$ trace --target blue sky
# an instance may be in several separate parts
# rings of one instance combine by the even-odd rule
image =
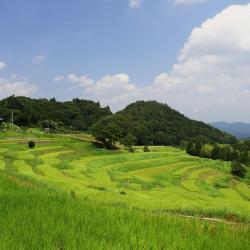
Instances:
[[[232,121],[241,120],[250,122],[250,118],[238,114],[237,109],[226,111],[223,101],[212,107],[207,105],[201,106],[199,97],[195,102],[197,92],[185,94],[184,89],[181,96],[189,96],[187,100],[175,99],[180,93],[180,89],[168,90],[169,82],[180,83],[180,77],[185,85],[188,79],[176,75],[174,65],[184,65],[178,58],[192,34],[193,29],[200,26],[208,19],[217,19],[214,17],[234,3],[245,8],[248,1],[212,0],[203,1],[195,0],[145,0],[70,0],[0,0],[0,98],[13,93],[17,95],[21,94],[36,97],[55,97],[60,100],[66,100],[77,96],[81,98],[100,100],[103,105],[109,104],[114,111],[124,107],[128,102],[140,99],[156,99],[169,104],[189,116],[206,121],[225,120]],[[202,90],[200,94],[206,96],[206,102],[215,102],[211,97],[211,86],[204,85],[196,87]],[[157,84],[160,95],[154,89],[148,90]],[[193,52],[193,44],[187,52]],[[239,91],[248,90],[248,85],[243,88]],[[183,60],[189,61],[190,57]],[[191,70],[190,75],[195,73]],[[237,41],[237,37],[232,41]],[[166,90],[166,94],[161,95]],[[245,66],[249,65],[247,61]]]

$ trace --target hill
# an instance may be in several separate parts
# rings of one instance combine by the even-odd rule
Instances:
[[[79,199],[75,197],[45,186],[26,178],[19,176],[8,176],[0,171],[0,191],[1,195],[0,210],[1,233],[0,236],[0,248],[4,250],[12,249],[20,250],[35,249],[39,250],[50,249],[68,249],[101,250],[106,249],[110,250],[125,249],[150,249],[154,250],[161,249],[175,250],[180,249],[190,249],[197,250],[201,249],[226,250],[235,249],[239,250],[248,249],[249,243],[249,237],[250,230],[245,226],[218,225],[211,222],[195,221],[191,219],[180,218],[163,214],[155,214],[145,211],[139,211],[135,209],[128,209],[119,205],[107,206],[84,199]]]
[[[164,209],[166,211],[174,211],[178,213],[198,214],[200,215],[225,217],[232,213],[240,219],[250,220],[250,208],[249,204],[250,194],[247,182],[249,178],[248,172],[245,180],[237,179],[230,174],[231,166],[230,162],[217,161],[190,156],[183,151],[173,147],[150,147],[150,152],[144,153],[141,147],[135,147],[135,153],[130,153],[124,150],[118,152],[95,148],[91,143],[64,136],[43,136],[35,137],[31,134],[32,138],[15,138],[7,137],[0,140],[1,149],[0,169],[6,173],[17,174],[28,177],[41,182],[48,183],[68,192],[72,192],[78,197],[87,197],[88,199],[112,204],[120,202],[129,206],[152,210]],[[26,142],[33,139],[37,144],[34,150],[28,148]]]
[[[191,140],[198,136],[202,136],[214,142],[223,143],[229,143],[235,141],[234,137],[217,129],[216,129],[209,125],[199,121],[192,120],[175,110],[171,108],[166,104],[162,104],[155,101],[139,101],[129,105],[123,110],[117,113],[117,115],[122,115],[126,124],[127,129],[135,136],[137,137],[137,144],[142,145],[148,143],[155,145],[173,145],[180,144],[184,140]]]
[[[215,122],[210,124],[212,125],[212,126],[228,133],[232,134],[238,138],[241,139],[250,138],[250,124],[237,122],[233,123],[223,122]]]
[[[177,145],[185,141],[190,140],[198,136],[202,137],[209,141],[221,143],[230,143],[236,140],[233,136],[214,128],[208,124],[190,119],[169,107],[168,105],[159,103],[155,101],[140,101],[130,104],[123,110],[112,115],[109,107],[102,108],[99,103],[87,100],[74,99],[71,101],[61,102],[57,101],[53,98],[49,100],[45,99],[33,99],[25,97],[19,97],[11,96],[0,101],[0,116],[9,121],[13,110],[14,114],[14,123],[19,126],[24,127],[41,127],[59,131],[65,129],[78,131],[86,131],[90,129],[92,125],[98,123],[102,118],[105,119],[108,117],[112,123],[117,125],[122,130],[120,134],[123,137],[130,133],[136,137],[138,145]],[[101,123],[101,129],[109,122],[105,121],[105,125]]]
[[[4,118],[6,121],[10,121],[11,113],[13,110],[14,114],[14,123],[19,126],[30,127],[41,127],[60,128],[68,128],[68,129],[84,131],[87,130],[96,122],[102,117],[106,116],[111,114],[109,107],[101,108],[100,104],[92,101],[87,100],[73,99],[72,101],[60,102],[57,101],[53,98],[49,100],[45,99],[34,99],[22,97],[11,96],[0,101],[0,117]]]
[[[135,153],[130,153],[124,150],[117,152],[94,147],[92,143],[81,140],[81,135],[76,135],[77,140],[68,135],[22,134],[0,133],[0,192],[1,196],[0,209],[0,221],[1,225],[0,244],[0,249],[171,249],[248,249],[249,243],[250,201],[249,180],[249,171],[246,179],[236,178],[230,174],[230,163],[199,158],[188,155],[182,150],[172,147],[149,147],[150,152],[144,153],[142,147],[135,147]],[[33,149],[28,149],[27,142],[31,140],[35,141],[37,146]]]

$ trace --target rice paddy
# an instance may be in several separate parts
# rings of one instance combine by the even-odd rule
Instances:
[[[41,136],[32,138],[37,142],[35,149],[28,149],[26,142],[31,138],[3,138],[0,144],[0,171],[7,174],[23,176],[72,194],[76,197],[106,204],[118,204],[126,207],[144,209],[153,212],[157,211],[213,217],[221,217],[225,219],[233,218],[242,221],[250,222],[250,192],[249,183],[232,177],[230,173],[230,162],[216,161],[189,156],[182,150],[172,147],[150,147],[151,152],[144,153],[141,147],[135,147],[135,153],[129,153],[123,150],[115,152],[95,148],[91,143],[64,136]]]

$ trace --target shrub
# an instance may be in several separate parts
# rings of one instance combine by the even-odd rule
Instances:
[[[35,147],[35,142],[33,141],[29,141],[28,143],[28,147],[32,149],[36,148]]]
[[[134,151],[133,147],[131,147],[127,150],[131,153],[134,153]]]
[[[240,176],[238,177],[244,178],[245,176],[246,170],[242,164],[237,161],[233,161],[231,166],[232,168],[231,173],[235,176]]]
[[[144,147],[144,152],[150,152],[150,150],[146,144]]]

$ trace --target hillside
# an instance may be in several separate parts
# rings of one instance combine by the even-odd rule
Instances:
[[[122,115],[126,124],[127,129],[135,136],[137,137],[137,141],[139,145],[151,142],[155,145],[172,145],[181,143],[182,140],[189,140],[199,136],[204,136],[209,140],[221,143],[229,143],[236,140],[234,137],[219,130],[205,123],[189,119],[182,114],[165,104],[162,104],[155,101],[139,101],[129,105],[123,110],[117,113],[118,115]]]
[[[163,249],[173,250],[182,249],[189,249],[198,250],[202,249],[225,250],[235,249],[242,250],[248,249],[250,242],[249,237],[250,229],[246,226],[217,225],[210,222],[196,221],[163,214],[155,214],[145,211],[140,211],[119,206],[105,206],[101,204],[81,199],[59,192],[26,178],[19,176],[8,176],[0,171],[0,192],[1,196],[0,209],[0,221],[1,225],[0,246],[1,250],[24,250],[33,249],[42,250],[46,249],[77,250],[101,250],[106,249],[110,250],[125,249],[150,249],[154,250]]]
[[[0,101],[0,117],[4,118],[6,121],[10,121],[11,113],[14,110],[14,123],[19,126],[30,127],[39,126],[48,126],[51,128],[59,128],[57,127],[68,128],[74,130],[82,130],[80,131],[88,130],[92,124],[96,122],[102,117],[111,114],[109,107],[101,108],[100,104],[92,101],[87,100],[73,99],[72,101],[60,102],[56,101],[54,98],[49,100],[45,99],[33,99],[25,97],[19,97],[11,96]]]
[[[221,250],[248,249],[249,244],[250,200],[249,182],[250,174],[249,169],[245,180],[233,177],[230,172],[230,163],[199,158],[188,155],[182,150],[172,147],[149,147],[150,152],[144,153],[142,147],[135,147],[135,153],[130,153],[124,150],[118,152],[96,148],[92,143],[85,141],[86,135],[75,135],[77,139],[73,139],[74,135],[49,135],[37,133],[30,134],[12,133],[0,133],[0,193],[1,197],[0,208],[0,222],[1,226],[0,243],[0,249],[156,249],[216,249]],[[26,144],[31,140],[35,141],[37,146],[33,149],[29,149]]]
[[[138,101],[127,106],[124,110],[120,111],[113,115],[108,107],[102,108],[100,104],[92,101],[76,99],[65,102],[57,102],[54,98],[49,100],[45,99],[33,99],[25,97],[19,97],[11,96],[0,101],[0,116],[9,122],[13,110],[14,114],[14,123],[19,126],[26,127],[48,127],[52,130],[57,130],[63,129],[85,131],[90,129],[92,125],[99,122],[103,118],[111,116],[111,122],[122,129],[122,136],[131,133],[137,138],[137,145],[177,145],[183,142],[194,138],[198,136],[202,136],[206,138],[205,140],[221,143],[230,143],[235,141],[235,137],[220,131],[205,123],[189,119],[183,115],[169,107],[168,105],[159,103],[155,101]],[[106,127],[102,123],[100,127]]]
[[[238,138],[241,139],[250,138],[250,124],[237,122],[233,123],[223,122],[215,122],[210,124],[212,125],[212,126],[228,133],[232,134]]]
[[[25,176],[44,183],[48,183],[68,192],[73,192],[76,197],[86,197],[91,200],[112,204],[119,203],[133,207],[138,207],[142,209],[172,211],[179,213],[184,213],[227,218],[231,212],[240,220],[250,221],[250,208],[249,204],[250,194],[247,182],[249,178],[249,172],[244,180],[234,178],[230,173],[231,167],[229,162],[217,161],[190,156],[183,151],[173,147],[150,147],[150,152],[144,153],[141,147],[136,147],[133,154],[123,150],[119,152],[98,149],[88,142],[77,140],[64,136],[58,136],[54,135],[49,137],[43,136],[36,137],[32,134],[33,139],[23,137],[11,139],[10,137],[0,140],[1,150],[0,171]],[[31,139],[35,141],[37,145],[35,149],[28,149],[26,142]]]

